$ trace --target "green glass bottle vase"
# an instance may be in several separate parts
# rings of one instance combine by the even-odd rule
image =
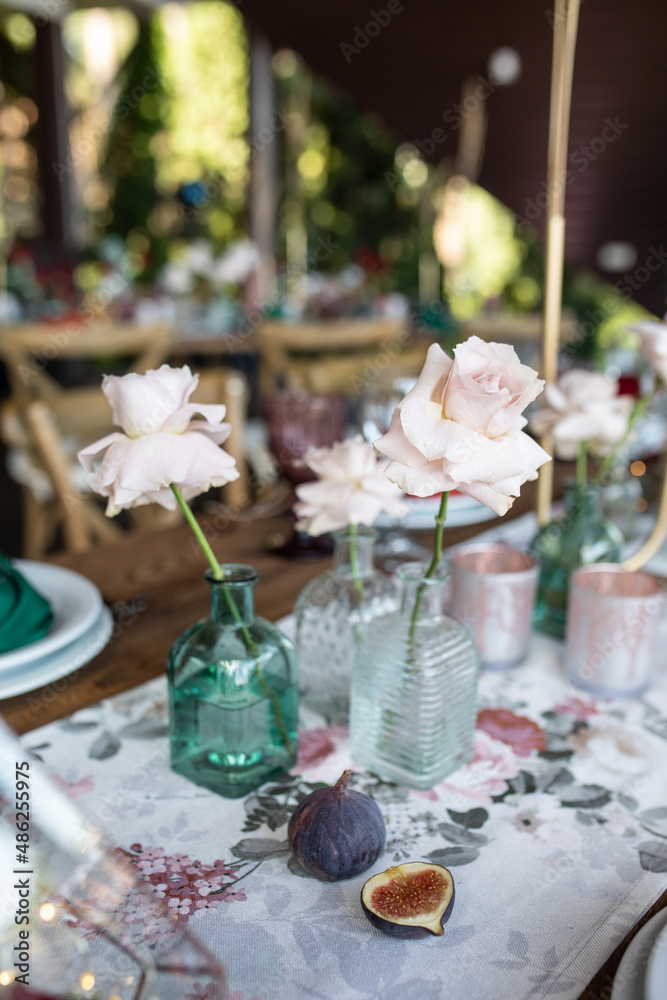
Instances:
[[[541,564],[534,623],[536,629],[558,638],[564,638],[565,632],[570,574],[579,566],[600,562],[619,563],[623,539],[618,527],[601,516],[602,495],[600,487],[591,483],[567,482],[565,494],[565,512],[538,531],[529,549]]]
[[[168,657],[171,764],[174,770],[190,780],[228,798],[243,797],[263,783],[289,770],[296,763],[298,694],[297,660],[293,644],[276,626],[254,614],[254,588],[259,576],[252,567],[238,564],[224,565],[224,581],[216,580],[209,572],[205,575],[211,587],[211,615],[188,628],[176,641]]]

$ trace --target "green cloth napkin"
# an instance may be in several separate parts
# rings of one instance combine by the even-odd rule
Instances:
[[[10,561],[4,554],[0,553],[0,654],[25,646],[42,638],[47,634],[52,625],[53,615],[49,602],[34,590],[24,577],[15,569]]]

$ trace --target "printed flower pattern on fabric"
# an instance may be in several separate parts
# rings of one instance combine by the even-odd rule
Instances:
[[[243,863],[231,865],[219,859],[208,865],[183,854],[166,855],[164,848],[145,848],[140,844],[132,844],[128,851],[118,848],[118,853],[126,857],[135,868],[139,876],[150,885],[156,896],[164,899],[169,909],[178,920],[186,922],[200,910],[215,908],[224,902],[243,901],[247,898],[243,888],[238,888],[236,884],[240,878],[240,870],[245,867]]]
[[[529,756],[533,751],[541,751],[546,749],[546,742],[544,732],[536,723],[526,717],[517,715],[505,708],[487,708],[479,712],[477,718],[477,728],[485,732],[490,736],[509,745],[518,756],[523,757]]]

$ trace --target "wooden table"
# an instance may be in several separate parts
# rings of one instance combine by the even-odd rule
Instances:
[[[194,621],[206,615],[209,605],[209,588],[202,576],[208,566],[186,525],[174,529],[125,538],[118,543],[102,546],[86,553],[54,556],[52,561],[82,573],[95,582],[114,612],[115,626],[110,644],[89,664],[68,677],[27,694],[0,701],[0,712],[17,733],[24,733],[156,677],[164,671],[167,654],[176,637]],[[262,575],[256,591],[257,613],[274,620],[289,613],[302,586],[329,565],[328,559],[309,564],[289,562],[265,550],[266,537],[287,527],[286,518],[268,518],[255,521],[231,521],[222,514],[207,521],[208,537],[220,561],[252,563]],[[641,922],[634,926],[623,942],[583,992],[579,1000],[609,1000],[614,975],[627,942],[657,910],[667,905],[667,891]],[[499,522],[489,523],[445,531],[445,546],[456,544]],[[534,485],[529,483],[507,518],[520,515],[533,507]]]

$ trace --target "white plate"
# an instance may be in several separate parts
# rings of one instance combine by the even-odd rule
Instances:
[[[427,530],[434,527],[434,520],[440,507],[440,496],[433,498],[422,498],[408,497],[404,498],[410,509],[399,522],[395,521],[382,514],[375,522],[376,527],[395,527],[406,530]],[[461,527],[490,520],[497,517],[494,511],[472,498],[464,494],[454,494],[449,497],[445,528]]]
[[[88,663],[107,645],[113,630],[113,619],[109,610],[103,605],[98,617],[87,632],[66,646],[27,664],[21,664],[11,670],[0,673],[0,700],[30,691],[60,679]]]
[[[647,962],[653,946],[660,932],[667,923],[667,909],[663,909],[653,916],[632,939],[623,956],[615,977],[611,1000],[644,1000],[645,996],[644,992]]]
[[[664,926],[654,943],[647,966],[644,991],[645,1000],[667,1000],[667,926]]]
[[[84,576],[65,568],[45,563],[20,560],[14,560],[17,569],[36,590],[50,602],[55,617],[50,631],[45,637],[27,645],[0,655],[0,672],[34,661],[70,644],[91,628],[99,617],[103,605],[101,595],[97,587]]]

